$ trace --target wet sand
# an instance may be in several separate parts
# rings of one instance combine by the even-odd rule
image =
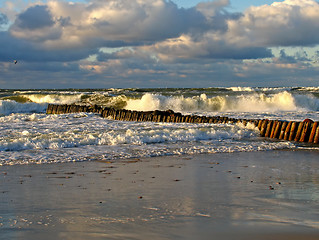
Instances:
[[[56,164],[5,166],[0,167],[0,239],[31,239],[35,240],[68,239],[213,239],[229,240],[234,239],[278,239],[282,240],[307,239],[319,239],[319,151],[270,151],[260,152],[181,156],[171,156],[155,158],[125,160],[108,162],[97,161]]]

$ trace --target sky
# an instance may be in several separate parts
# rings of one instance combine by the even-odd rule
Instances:
[[[100,88],[215,87],[243,86],[262,87],[295,86],[319,86],[319,3],[315,0],[284,0],[280,1],[260,0],[215,0],[211,1],[179,0],[59,0],[0,0],[0,89],[61,88]]]

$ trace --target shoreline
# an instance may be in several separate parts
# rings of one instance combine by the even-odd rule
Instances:
[[[224,153],[173,156],[107,161],[96,161],[26,165],[0,166],[0,223],[1,239],[149,239],[211,239],[213,235],[223,240],[242,239],[318,239],[319,235],[319,184],[318,171],[319,167],[318,150],[274,150],[273,151]]]
[[[198,124],[203,123],[218,124],[235,124],[239,123],[246,126],[250,124],[259,129],[261,137],[297,142],[319,144],[319,127],[318,122],[314,122],[313,120],[307,118],[300,122],[296,121],[271,120],[267,119],[240,119],[217,116],[184,115],[181,113],[170,110],[162,111],[158,110],[152,111],[134,111],[123,109],[118,109],[94,105],[61,104],[49,104],[46,111],[47,114],[64,114],[69,113],[90,112],[98,114],[103,118],[109,118],[114,120],[123,121],[146,122],[161,122],[184,123],[193,123]]]

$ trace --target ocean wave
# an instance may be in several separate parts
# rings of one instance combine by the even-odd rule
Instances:
[[[93,114],[86,116],[81,120],[74,113],[74,118],[68,118],[56,116],[38,116],[34,114],[28,119],[23,118],[22,124],[26,127],[20,128],[10,129],[9,125],[3,129],[0,135],[0,151],[19,151],[37,149],[55,149],[72,148],[91,145],[107,145],[111,146],[138,145],[181,143],[186,143],[204,141],[221,141],[248,138],[257,136],[255,129],[245,128],[241,126],[231,125],[207,125],[173,124],[163,124],[143,123],[139,124],[109,121],[99,118],[95,118]],[[5,126],[9,123],[3,122],[1,126]],[[56,125],[52,123],[54,117]],[[81,126],[76,123],[80,121]],[[51,131],[46,130],[50,127]],[[63,127],[68,125],[68,128]]]
[[[55,115],[33,114],[27,118],[22,114],[3,117],[0,129],[0,165],[81,161],[96,160],[109,160],[129,158],[204,153],[239,152],[261,151],[274,149],[295,148],[294,143],[284,142],[266,142],[259,138],[259,132],[256,128],[246,127],[242,125],[214,124],[204,124],[168,123],[136,122],[122,122],[103,119],[93,114],[78,113],[69,115]],[[11,128],[13,123],[15,127]]]
[[[319,99],[311,95],[301,95],[295,96],[288,92],[285,91],[274,94],[268,95],[262,93],[243,94],[234,96],[232,95],[223,95],[209,98],[206,94],[202,94],[199,96],[192,97],[176,96],[171,97],[155,94],[146,94],[140,99],[133,99],[128,101],[125,108],[129,110],[147,111],[158,110],[164,110],[171,109],[180,112],[260,112],[294,111],[303,109],[317,111],[319,110]]]
[[[295,91],[310,92],[315,93],[319,93],[319,87],[298,87],[296,88],[291,89]]]
[[[47,103],[43,103],[41,104],[29,102],[27,103],[21,103],[11,100],[0,100],[0,115],[8,115],[14,113],[43,113],[45,112],[47,107]]]
[[[25,103],[30,102],[37,103],[41,103],[62,104],[71,104],[80,101],[83,95],[84,94],[68,94],[64,93],[66,94],[21,94],[3,97],[0,100],[10,100],[15,101],[19,103]]]
[[[228,87],[230,88],[226,88],[228,89],[235,92],[243,92],[245,91],[250,92],[255,91],[255,89],[251,87]]]
[[[15,91],[13,95],[1,97],[0,114],[5,115],[12,113],[43,112],[43,106],[50,104],[72,104],[99,105],[119,109],[123,109],[143,111],[164,110],[171,109],[177,112],[203,114],[228,113],[237,113],[241,112],[250,113],[267,113],[305,111],[315,112],[319,110],[319,94],[315,88],[262,88],[240,87],[233,87],[229,88],[209,88],[203,89],[199,88],[177,89],[134,89],[76,90],[32,91]],[[33,105],[38,103],[39,106]]]
[[[92,95],[87,95],[83,97],[82,98],[80,103],[83,104],[93,105],[95,104],[106,107],[112,107],[118,109],[123,109],[126,105],[127,102],[129,98],[126,96],[125,95],[111,96],[108,94],[94,94]]]
[[[233,92],[263,92],[265,93],[272,92],[289,91],[293,88],[289,87],[229,87],[227,89]]]
[[[22,97],[23,97],[30,100],[31,102],[38,103],[43,103],[62,104],[70,104],[78,102],[81,100],[82,94],[65,95],[64,93],[63,95],[57,94],[32,94],[30,95],[22,95]]]

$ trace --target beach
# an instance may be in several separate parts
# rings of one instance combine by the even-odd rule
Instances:
[[[177,239],[185,240],[281,239],[319,239],[319,145],[264,137],[256,125],[231,122],[202,123],[174,122],[118,121],[97,112],[78,112],[62,114],[45,114],[49,104],[73,104],[81,106],[99,106],[124,111],[173,111],[183,115],[213,117],[217,119],[267,119],[271,121],[302,122],[308,118],[317,123],[319,119],[319,88],[232,88],[174,89],[80,89],[58,90],[0,90],[0,239],[42,240],[97,239],[164,240]]]
[[[274,150],[270,151],[204,154],[172,156],[104,161],[99,160],[69,163],[37,164],[0,166],[0,239],[173,239],[314,239],[319,239],[319,163],[317,150]]]
[[[221,0],[183,0],[40,0],[0,0],[0,52],[0,240],[269,240],[319,240],[319,44],[319,0],[271,0],[249,1]]]

